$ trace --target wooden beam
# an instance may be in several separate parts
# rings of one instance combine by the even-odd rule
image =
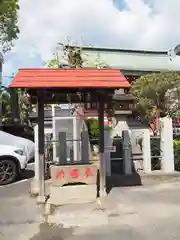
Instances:
[[[91,94],[85,93],[83,93],[82,96],[78,95],[77,93],[69,94],[63,94],[65,93],[50,95],[52,94],[46,94],[44,97],[44,104],[53,104],[70,103],[81,103],[96,102],[98,101],[98,97],[99,93],[98,92],[96,93]],[[112,94],[104,93],[104,102],[108,102],[112,100]],[[31,103],[34,104],[37,102],[37,98],[35,95],[31,95]]]

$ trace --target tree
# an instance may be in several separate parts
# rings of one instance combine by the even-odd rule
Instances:
[[[60,59],[59,58],[58,54],[47,63],[46,66],[50,68],[65,67],[82,68],[86,62],[86,67],[101,68],[107,68],[108,64],[104,61],[101,59],[100,55],[97,55],[96,59],[93,61],[90,60],[87,55],[83,53],[83,47],[76,46],[72,46],[68,41],[68,44],[64,44],[60,43],[58,44],[62,46],[62,53],[63,53]],[[98,121],[94,119],[90,119],[88,122],[90,137],[97,138],[98,138],[99,134],[99,132]],[[108,126],[105,126],[105,129],[109,131],[112,128]],[[108,110],[106,110],[108,115]]]
[[[11,114],[10,99],[10,95],[5,87],[1,87],[0,90],[0,109],[1,113],[0,120],[1,122],[6,120]]]
[[[17,23],[17,14],[19,9],[18,0],[0,0],[0,44],[2,47],[3,52],[5,52],[11,49],[12,45],[12,41],[18,38],[19,29]]]
[[[80,67],[80,69],[83,65],[83,59],[82,54],[81,47],[72,46],[68,45],[64,45],[63,48],[64,58],[67,59],[69,65],[76,68]]]
[[[86,121],[88,127],[89,133],[89,135],[91,139],[95,139],[97,143],[98,141],[100,132],[99,127],[99,121],[97,119],[91,118],[87,120]],[[112,129],[112,127],[108,125],[104,125],[105,132],[106,131],[111,131]]]
[[[1,87],[0,90],[0,103],[1,112],[0,121],[4,123],[9,122],[10,120],[11,124],[16,119],[12,119],[12,104],[16,104],[11,102],[15,99],[11,99],[12,97],[12,90],[5,87]],[[13,93],[17,94],[18,98],[18,106],[20,115],[20,119],[19,119],[21,123],[25,123],[28,124],[28,120],[29,114],[31,111],[31,104],[29,100],[29,97],[25,90],[18,89],[14,89],[15,92]]]
[[[47,64],[47,67],[50,68],[58,68],[59,67],[59,63],[57,59],[55,58],[51,59]]]
[[[141,120],[146,121],[149,123],[155,115],[156,120],[160,117],[167,116],[172,114],[171,107],[172,106],[168,98],[168,92],[173,90],[174,89],[179,87],[180,73],[178,72],[165,72],[161,73],[155,73],[144,76],[141,77],[132,83],[132,92],[133,94],[136,98],[136,104],[135,111]],[[156,121],[156,132],[158,131],[158,125],[157,127],[158,122]]]
[[[90,60],[89,56],[83,52],[83,47],[77,46],[73,46],[70,42],[69,38],[66,40],[68,41],[67,44],[58,43],[58,45],[62,47],[62,54],[59,58],[59,54],[57,53],[53,55],[56,56],[46,63],[46,66],[50,68],[62,67],[68,67],[81,68],[85,66],[88,67],[103,68],[107,68],[108,66],[108,64],[104,61],[102,60],[100,55],[97,55],[96,59],[92,60]]]

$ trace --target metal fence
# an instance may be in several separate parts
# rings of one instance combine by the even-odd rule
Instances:
[[[76,142],[80,145],[79,149],[81,149],[81,139],[67,139],[65,143],[66,144],[63,144],[56,140],[57,141],[50,139],[46,139],[45,142],[45,148],[44,152],[45,160],[45,171],[48,177],[49,177],[49,168],[51,164],[62,164],[60,165],[67,164],[73,164],[75,163],[74,158],[73,143]],[[81,162],[81,157],[78,158],[80,159],[76,159],[76,163]],[[62,150],[62,146],[60,145],[66,145],[66,149]],[[81,151],[79,151],[79,155],[82,156]]]
[[[151,149],[151,163],[152,171],[155,170],[161,170],[161,155],[160,140],[160,136],[152,136],[150,139],[151,147],[150,145]]]
[[[99,153],[98,138],[88,139],[88,146],[84,146],[82,137],[79,139],[73,139],[68,138],[62,141],[58,140],[53,140],[52,134],[47,134],[45,138],[45,154],[46,168],[46,172],[48,172],[49,166],[53,163],[70,164],[99,161]],[[124,173],[124,143],[123,137],[117,136],[113,138],[109,139],[108,146],[105,140],[105,151],[107,151],[107,146],[109,149],[108,151],[109,153],[111,168],[111,172],[115,174],[119,174]],[[151,160],[152,170],[161,170],[161,159],[160,140],[160,136],[152,136],[150,140],[151,144]],[[143,160],[142,153],[138,153],[138,157],[134,153],[132,148],[132,144],[129,144],[128,147],[131,152],[131,158],[133,163],[137,160]],[[140,139],[136,139],[137,144],[141,145],[142,141]],[[74,145],[76,148],[76,154],[74,151]],[[142,152],[142,145],[141,147],[140,147]]]
[[[173,140],[180,140],[180,135],[178,134],[175,133],[177,132],[173,132]]]
[[[176,140],[180,140],[180,119],[178,118],[174,118],[172,119],[173,131],[173,139]]]

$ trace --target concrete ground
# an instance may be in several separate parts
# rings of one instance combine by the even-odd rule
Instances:
[[[30,164],[28,167],[29,169],[20,180],[10,185],[4,186],[0,186],[0,240],[9,240],[11,239],[16,240],[20,240],[19,236],[23,233],[27,231],[32,224],[37,223],[39,224],[39,209],[36,208],[36,199],[29,198],[30,180],[33,175],[33,165]],[[29,238],[24,238],[27,239]]]
[[[28,193],[29,189],[29,182],[25,181],[17,184],[0,188],[0,239],[5,240],[49,240],[47,239],[56,240],[96,240],[105,239],[142,240],[156,239],[171,240],[180,239],[180,186],[180,182],[175,182],[153,185],[145,187],[135,187],[113,188],[109,195],[106,199],[102,199],[102,206],[95,203],[89,204],[77,204],[65,206],[58,209],[48,220],[51,225],[47,224],[41,224],[40,210],[36,208],[36,200],[29,197]]]
[[[82,239],[94,240],[99,239],[110,239],[117,240],[122,239],[129,240],[133,239],[141,240],[158,239],[169,240],[180,239],[180,224],[179,220],[180,216],[180,183],[166,183],[147,187],[119,188],[114,188],[106,200],[103,200],[101,208],[97,208],[97,205],[88,205],[90,206],[83,205],[80,207],[73,208],[77,210],[70,211],[70,207],[63,209],[59,209],[59,214],[57,213],[48,220],[52,223],[55,222],[66,229],[70,229],[65,238],[54,238],[55,239],[67,239],[71,240]],[[42,239],[37,236],[31,239],[36,240]]]
[[[24,181],[19,183],[10,185],[4,187],[0,187],[0,239],[5,240],[3,239],[8,240],[12,239],[15,240],[19,240],[19,237],[21,233],[26,232],[26,229],[28,229],[30,225],[36,223],[34,222],[39,221],[39,216],[38,212],[36,208],[36,204],[35,199],[30,199],[28,194],[29,188],[29,183],[28,181]]]

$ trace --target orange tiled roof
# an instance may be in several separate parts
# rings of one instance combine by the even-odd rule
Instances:
[[[121,70],[106,68],[102,69],[92,68],[30,68],[28,69],[20,69],[9,86],[11,87],[34,88],[42,88],[40,87],[51,88],[55,87],[57,88],[70,87],[68,88],[77,87],[96,87],[113,88],[117,87],[128,88],[130,87],[130,83],[128,81],[120,71]]]

